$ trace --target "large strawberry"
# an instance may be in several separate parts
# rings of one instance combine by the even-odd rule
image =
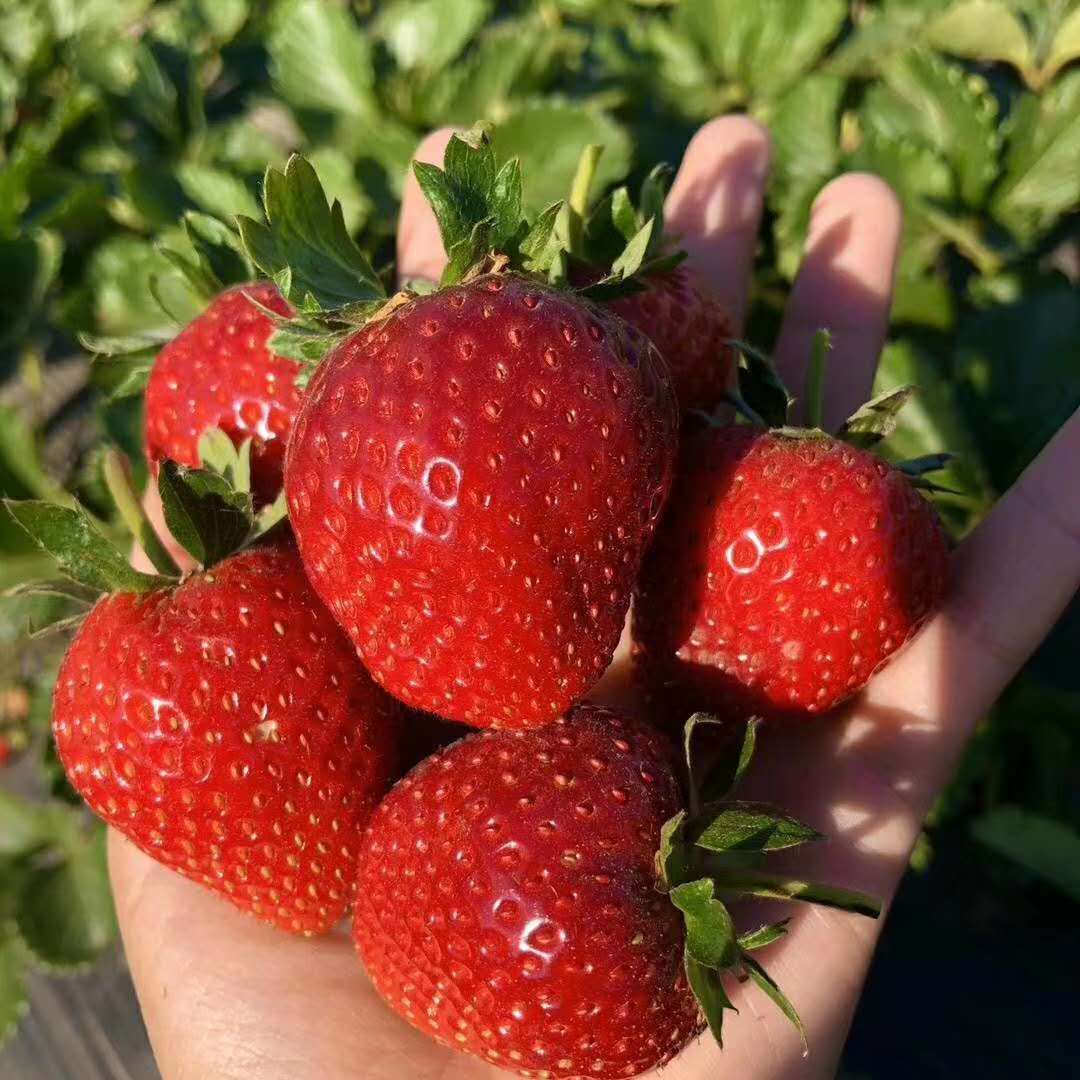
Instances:
[[[892,415],[910,392],[906,387],[867,405],[834,437],[820,431],[785,428],[782,408],[772,427],[703,425],[685,436],[672,502],[644,565],[635,601],[633,627],[637,665],[649,688],[676,708],[702,707],[771,716],[802,715],[830,710],[860,690],[874,673],[906,643],[943,598],[948,574],[947,541],[934,509],[911,483],[939,458],[894,467],[866,449],[887,433]]]
[[[258,305],[286,317],[292,311],[272,282],[261,282],[233,287],[219,294],[202,313],[160,351],[151,370],[145,396],[146,456],[155,467],[166,458],[191,467],[200,466],[199,442],[208,430],[222,429],[237,445],[251,438],[252,488],[259,503],[271,503],[281,487],[284,450],[301,399],[296,383],[301,365],[275,354],[267,345],[275,324]]]
[[[757,804],[702,802],[709,789],[693,787],[693,813],[684,811],[672,747],[657,730],[596,706],[580,705],[555,724],[533,732],[480,732],[434,755],[403,779],[379,806],[367,830],[360,866],[353,935],[369,976],[391,1007],[413,1025],[444,1044],[525,1076],[626,1078],[660,1066],[671,1058],[708,1022],[719,1037],[726,998],[724,976],[753,977],[798,1025],[798,1015],[751,954],[784,933],[784,922],[738,937],[721,897],[748,894],[776,899],[793,896],[875,915],[879,907],[871,898],[756,870],[762,854],[815,839],[818,834],[791,818]],[[749,725],[744,745],[731,747],[708,787],[726,796],[749,760],[755,728]]]
[[[354,642],[374,678],[408,705],[474,726],[530,727],[552,722],[601,676],[617,643],[642,554],[667,494],[674,457],[677,417],[666,367],[647,339],[585,300],[491,261],[492,272],[477,272],[491,248],[537,252],[545,246],[544,225],[523,241],[517,162],[496,170],[492,150],[451,140],[445,170],[417,165],[418,175],[439,215],[451,258],[444,288],[426,296],[402,295],[330,351],[311,381],[289,445],[285,474],[289,511],[303,561],[315,588]],[[277,254],[272,227],[241,222],[248,246]],[[462,220],[462,207],[481,207],[475,225]],[[549,236],[554,215],[544,218]]]
[[[664,200],[670,171],[665,165],[654,168],[643,182],[637,207],[633,203],[626,188],[619,188],[598,202],[591,212],[587,211],[588,194],[600,148],[593,146],[584,150],[567,207],[564,233],[572,279],[593,283],[615,269],[617,275],[624,271],[627,251],[635,252],[635,285],[608,301],[610,308],[649,337],[670,366],[679,406],[684,410],[712,410],[723,400],[734,365],[733,329],[730,317],[718,298],[710,294],[681,261],[684,257],[664,228]]]
[[[57,748],[71,783],[97,814],[158,861],[215,891],[238,907],[289,931],[311,933],[326,931],[342,916],[352,899],[361,829],[392,778],[397,752],[397,706],[366,675],[347,640],[311,589],[290,538],[265,539],[177,582],[130,570],[81,510],[19,502],[9,509],[76,580],[96,591],[111,591],[92,607],[60,667],[54,699],[53,726]],[[243,510],[222,479],[209,473],[186,473],[168,461],[162,467],[162,497],[171,530],[205,563],[214,563],[220,540],[242,537]],[[192,531],[200,520],[207,526],[197,542]]]

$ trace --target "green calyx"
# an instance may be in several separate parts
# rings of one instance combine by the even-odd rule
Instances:
[[[176,563],[154,531],[133,488],[126,459],[117,450],[109,450],[103,464],[104,480],[127,532],[142,548],[157,572],[147,574],[131,567],[123,532],[96,519],[80,504],[61,505],[43,500],[5,500],[5,509],[40,548],[52,557],[63,580],[35,582],[20,591],[62,595],[82,602],[83,611],[75,620],[64,618],[64,628],[76,622],[101,595],[119,592],[146,593],[176,585],[183,577]],[[226,434],[215,428],[204,435],[199,445],[202,468],[188,468],[167,460],[161,463],[157,484],[165,522],[174,539],[202,569],[208,568],[266,534],[287,516],[283,492],[273,504],[255,512],[250,487],[250,439],[236,448]]]
[[[756,426],[767,428],[786,438],[799,439],[827,438],[830,434],[822,428],[828,355],[832,346],[830,332],[820,328],[813,337],[805,391],[807,422],[805,427],[793,426],[789,421],[789,413],[795,401],[784,385],[770,357],[744,341],[730,340],[738,356],[736,387],[727,393],[727,401],[743,419]],[[897,429],[900,412],[918,390],[910,384],[887,390],[860,406],[831,436],[859,449],[874,449]],[[950,453],[938,453],[911,460],[892,463],[915,487],[932,492],[949,491],[928,478],[928,474],[943,468],[954,458]],[[713,417],[701,416],[707,423],[718,423]]]
[[[823,839],[819,832],[786,813],[768,805],[734,800],[731,796],[750,765],[755,750],[758,720],[748,721],[737,739],[712,739],[696,750],[694,737],[707,727],[723,727],[715,717],[698,713],[686,722],[684,737],[689,794],[688,807],[665,823],[657,856],[658,886],[682,914],[685,929],[684,962],[687,977],[714,1037],[722,1045],[723,1012],[735,1008],[724,986],[725,977],[753,981],[793,1023],[805,1043],[805,1031],[796,1009],[753,954],[787,934],[788,918],[739,934],[728,906],[732,900],[751,897],[772,900],[798,900],[837,908],[876,918],[882,909],[879,900],[866,894],[762,869],[767,855]]]

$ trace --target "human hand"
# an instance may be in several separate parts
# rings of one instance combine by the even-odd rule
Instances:
[[[1080,583],[1080,507],[1060,480],[1080,468],[1080,419],[1074,416],[983,524],[956,552],[953,586],[946,606],[843,713],[793,729],[763,732],[747,792],[788,808],[832,839],[798,854],[799,873],[892,897],[924,817],[975,724],[1051,626]],[[152,861],[114,833],[109,858],[122,934],[151,1039],[166,1080],[245,1077],[457,1080],[502,1075],[495,1069],[440,1048],[390,1012],[372,990],[345,932],[314,940],[293,939],[255,922]],[[812,334],[823,325],[834,333],[826,422],[832,427],[867,397],[885,334],[901,218],[895,197],[880,180],[850,174],[827,185],[814,206],[805,258],[774,353],[788,383],[800,386]],[[768,965],[802,1016],[811,1052],[804,1058],[797,1034],[756,990],[733,987],[723,1053],[706,1034],[665,1068],[665,1080],[831,1076],[836,1065],[882,923],[806,906],[794,912],[788,936],[771,948]],[[718,293],[738,322],[744,309],[768,162],[767,136],[746,118],[724,117],[705,126],[691,144],[669,199],[668,227],[680,236],[706,286]],[[403,277],[438,277],[442,259],[438,231],[413,181],[409,181],[399,231],[399,264]],[[634,705],[626,651],[622,648],[594,697]],[[424,142],[418,156],[440,161],[447,133],[437,133]]]

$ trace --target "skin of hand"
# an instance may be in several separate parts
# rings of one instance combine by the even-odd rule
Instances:
[[[946,605],[844,711],[797,728],[763,732],[745,794],[781,804],[830,837],[792,859],[799,873],[893,897],[925,814],[948,777],[974,726],[1049,630],[1080,584],[1080,502],[1064,479],[1080,470],[1080,416],[1075,414],[955,555],[954,580]],[[390,1012],[371,988],[344,929],[318,940],[293,939],[256,922],[151,860],[114,832],[110,838],[110,867],[125,948],[157,1060],[165,1080],[332,1080],[400,1078],[460,1080],[507,1075],[442,1048]],[[833,333],[826,421],[833,427],[867,397],[886,332],[902,213],[889,186],[873,176],[849,173],[827,184],[814,203],[804,257],[774,353],[788,385],[802,385],[811,336],[822,325]],[[789,935],[770,949],[766,964],[804,1018],[810,1050],[806,1057],[788,1021],[755,989],[734,986],[722,1052],[707,1034],[690,1045],[663,1071],[663,1080],[777,1079],[833,1076],[883,922],[810,906],[780,913],[774,904],[768,915],[793,914]],[[767,133],[746,117],[728,116],[707,123],[692,140],[668,200],[668,227],[679,235],[702,282],[724,299],[738,324],[744,312],[770,154]],[[437,279],[444,259],[435,223],[411,177],[406,188],[397,238],[401,277]],[[634,707],[625,643],[593,697]],[[429,135],[416,152],[419,159],[439,162],[450,132]],[[749,928],[762,912],[746,910],[739,921]]]

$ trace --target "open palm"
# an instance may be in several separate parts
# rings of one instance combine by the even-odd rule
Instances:
[[[947,605],[842,714],[809,723],[803,730],[765,731],[747,789],[796,813],[832,839],[798,856],[799,873],[892,897],[923,819],[974,725],[1046,633],[1080,584],[1080,503],[1062,480],[1080,470],[1080,418],[1074,416],[984,523],[956,552],[953,587]],[[111,837],[110,864],[124,942],[154,1049],[166,1080],[397,1078],[453,1080],[506,1074],[446,1050],[412,1029],[384,1006],[368,982],[345,931],[317,940],[291,939],[234,911],[210,894],[169,872],[115,834]],[[837,424],[868,395],[886,329],[901,218],[896,198],[882,181],[853,173],[828,184],[813,207],[805,256],[774,355],[787,381],[800,386],[812,334],[823,325],[834,334],[827,424]],[[789,935],[770,949],[769,967],[804,1019],[810,1051],[807,1057],[788,1022],[755,989],[732,988],[738,1015],[727,1018],[723,1052],[706,1034],[664,1069],[665,1080],[833,1075],[882,923],[809,906],[793,912]],[[766,134],[745,117],[724,117],[705,126],[692,141],[671,193],[667,217],[706,286],[718,293],[738,320],[744,309],[770,151]],[[403,277],[438,277],[443,259],[437,228],[413,181],[409,181],[399,229],[399,263]],[[593,696],[634,707],[625,646]],[[424,141],[417,156],[439,161],[448,135],[441,131]]]

